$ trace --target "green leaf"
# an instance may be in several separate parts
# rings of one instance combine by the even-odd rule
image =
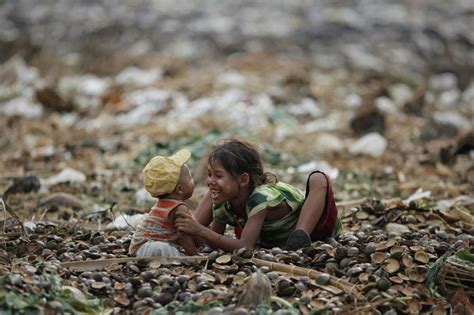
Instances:
[[[84,312],[92,314],[95,314],[101,311],[103,308],[100,300],[98,299],[78,300],[70,290],[63,290],[60,295],[56,298],[62,303],[65,308],[68,306],[72,307],[74,311],[79,312]]]
[[[464,249],[465,250],[461,250],[456,253],[456,257],[464,261],[471,262],[469,263],[474,263],[474,255],[469,252],[468,250]]]
[[[428,286],[432,287],[436,286],[436,282],[438,278],[438,275],[444,263],[448,256],[448,252],[447,252],[441,256],[429,267],[428,272],[426,283]]]

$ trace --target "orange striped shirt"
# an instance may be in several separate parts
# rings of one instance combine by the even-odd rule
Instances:
[[[159,199],[144,218],[141,224],[138,225],[133,236],[129,249],[129,253],[133,255],[137,252],[141,245],[150,240],[153,241],[160,241],[174,243],[177,239],[177,232],[172,222],[169,221],[168,217],[171,211],[179,205],[184,204],[182,201],[170,199]]]

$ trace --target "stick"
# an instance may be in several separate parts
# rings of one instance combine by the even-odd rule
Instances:
[[[19,217],[9,206],[3,198],[0,198],[0,203],[5,211],[7,211],[13,218],[17,220],[21,227],[22,235],[24,235],[26,239],[29,239],[28,235],[22,221]]]
[[[312,269],[306,268],[280,263],[271,262],[255,258],[249,260],[259,267],[264,266],[269,267],[271,270],[284,272],[288,273],[292,275],[307,276],[313,279],[317,279],[322,273]],[[330,275],[329,284],[330,285],[347,292],[355,293],[354,294],[358,299],[362,298],[358,291],[357,286],[345,280],[338,278],[334,276]]]
[[[361,204],[368,200],[367,199],[366,197],[363,198],[354,200],[350,200],[346,201],[336,202],[336,206],[339,207],[344,208],[353,207]]]
[[[74,269],[80,271],[88,271],[92,270],[103,269],[110,265],[114,264],[125,263],[131,261],[159,261],[168,262],[188,260],[208,260],[208,256],[175,256],[171,257],[153,256],[148,257],[130,257],[114,258],[106,259],[88,260],[68,262],[62,263],[61,266],[63,268],[69,268]]]

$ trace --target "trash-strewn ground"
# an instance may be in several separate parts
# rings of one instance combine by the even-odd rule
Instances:
[[[385,1],[200,2],[176,1],[19,1],[0,3],[0,193],[4,195],[0,204],[0,308],[2,313],[135,313],[200,312],[217,313],[378,313],[385,314],[451,313],[470,314],[473,295],[474,157],[473,5],[468,1],[403,1],[395,4]],[[319,168],[331,176],[345,230],[342,236],[292,253],[279,248],[227,253],[200,248],[205,260],[141,261],[125,259],[131,235],[131,227],[153,202],[141,184],[141,169],[155,154],[169,154],[186,146],[192,151],[191,168],[197,185],[189,206],[194,207],[206,190],[205,184],[207,153],[214,141],[236,135],[258,142],[268,169],[281,179],[303,189],[308,172]],[[270,279],[272,298],[258,295],[266,278]],[[244,296],[256,296],[268,305],[252,306]]]

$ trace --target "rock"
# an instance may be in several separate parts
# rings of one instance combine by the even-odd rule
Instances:
[[[27,193],[34,192],[38,191],[41,185],[39,180],[37,177],[32,175],[33,176],[27,176],[17,179],[15,179],[13,184],[5,191],[4,195],[4,199],[7,199],[8,195],[16,193]]]
[[[54,89],[50,88],[44,88],[36,91],[36,99],[46,108],[56,111],[62,112],[67,111],[71,111],[74,109],[73,104],[64,100]]]
[[[270,305],[270,299],[272,294],[272,290],[271,283],[269,279],[265,274],[258,270],[257,272],[253,273],[249,280],[247,282],[245,286],[244,290],[239,299],[238,305],[241,306],[255,307],[261,304]]]
[[[423,127],[421,131],[420,138],[423,141],[438,140],[441,138],[451,138],[455,137],[458,133],[458,127],[451,124],[446,123],[438,122],[432,119],[426,122]]]
[[[84,207],[81,201],[76,197],[68,193],[54,193],[42,199],[41,198],[39,205],[45,207],[57,206],[60,207],[66,207],[71,208],[75,210],[80,210],[84,208]]]
[[[394,223],[388,223],[386,226],[386,230],[388,234],[401,235],[404,233],[406,233],[410,232],[410,229],[406,226],[400,224]]]

